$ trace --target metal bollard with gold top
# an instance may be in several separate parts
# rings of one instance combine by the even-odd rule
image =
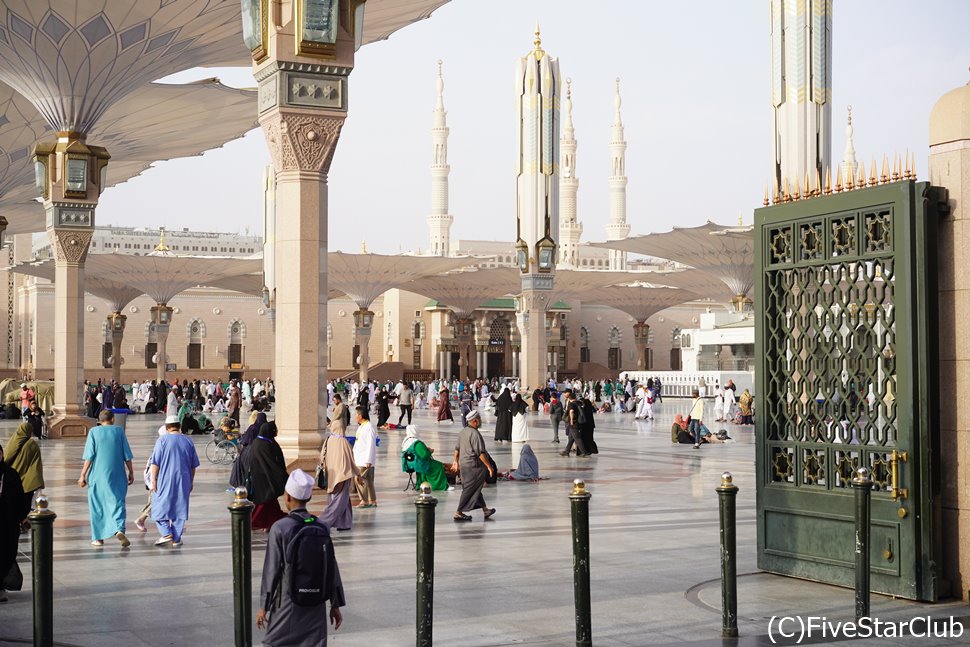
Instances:
[[[35,506],[28,515],[31,526],[33,598],[34,642],[35,647],[53,647],[53,560],[52,539],[53,523],[57,515],[48,508],[48,498],[42,491],[35,496]]]
[[[722,637],[738,637],[737,614],[737,567],[736,544],[736,497],[739,489],[733,483],[733,475],[729,472],[722,472],[720,486],[716,488],[719,499],[721,577],[722,599]]]
[[[856,477],[850,482],[855,491],[855,539],[854,543],[855,551],[855,612],[857,620],[869,616],[870,610],[870,510],[872,481],[869,477],[869,471],[864,467],[859,467],[856,471]]]
[[[253,503],[248,500],[248,490],[244,487],[237,487],[234,492],[234,501],[228,506],[231,516],[233,583],[235,638],[235,647],[252,647],[252,535],[251,531]]]
[[[432,647],[433,616],[434,562],[434,535],[436,498],[431,495],[431,485],[425,481],[419,486],[420,493],[414,500],[417,513],[416,564],[416,647]]]
[[[577,479],[569,496],[571,504],[574,582],[575,621],[576,625],[576,647],[588,647],[592,646],[591,629],[590,559],[589,534],[589,501],[592,494],[586,489],[584,480]]]

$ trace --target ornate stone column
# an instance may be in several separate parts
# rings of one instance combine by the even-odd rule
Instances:
[[[645,357],[649,342],[649,333],[650,327],[645,321],[641,321],[634,324],[634,338],[637,354],[637,370],[642,371],[647,369]]]
[[[58,132],[56,143],[38,144],[35,149],[38,188],[42,190],[46,216],[46,225],[55,259],[54,358],[55,393],[51,426],[51,436],[83,436],[95,421],[83,416],[82,391],[84,378],[83,347],[84,266],[95,223],[95,211],[103,184],[109,156],[104,148],[86,145],[84,133]]]
[[[348,77],[354,66],[355,32],[362,29],[356,10],[361,3],[349,0],[333,3],[317,21],[317,28],[311,29],[304,24],[322,5],[309,6],[309,0],[295,0],[278,6],[273,2],[269,17],[257,10],[251,15],[258,18],[246,41],[253,53],[255,78],[258,82],[259,121],[267,141],[276,174],[275,236],[276,320],[274,378],[277,390],[287,404],[277,410],[278,439],[290,467],[310,468],[317,463],[320,441],[319,430],[326,427],[327,413],[327,309],[328,173],[347,111]],[[366,375],[366,362],[362,362],[361,379]]]
[[[548,373],[548,342],[545,323],[547,310],[550,304],[549,292],[532,289],[522,293],[519,298],[520,305],[517,320],[521,338],[521,348],[518,354],[521,364],[517,373],[522,387],[532,390],[545,383]]]
[[[119,312],[113,312],[107,316],[108,329],[111,333],[112,347],[111,363],[112,373],[112,380],[117,383],[121,383],[122,349],[122,344],[126,323],[127,317]]]
[[[474,327],[474,319],[471,317],[461,317],[455,316],[452,326],[455,339],[458,345],[459,359],[459,379],[465,380],[469,378],[470,360],[470,347],[473,341]]]
[[[158,384],[167,384],[166,380],[167,358],[167,341],[170,330],[170,325],[172,317],[173,309],[164,304],[158,304],[151,308],[151,320],[154,325],[157,343],[156,380]]]
[[[367,382],[368,378],[369,356],[369,345],[371,336],[374,313],[365,308],[361,308],[354,312],[355,334],[355,340],[360,349],[359,354],[359,367],[360,381],[362,384]]]

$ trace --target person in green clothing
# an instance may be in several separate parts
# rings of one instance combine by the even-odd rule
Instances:
[[[43,465],[40,450],[36,440],[34,440],[31,425],[25,422],[20,424],[3,449],[6,463],[18,473],[21,478],[25,499],[25,509],[31,509],[35,492],[44,487]]]
[[[425,443],[418,438],[418,431],[415,425],[407,425],[406,430],[406,436],[402,443],[402,472],[413,468],[416,478],[416,483],[419,487],[422,482],[428,482],[433,490],[446,490],[451,489],[448,484],[445,469],[441,462],[433,458],[433,450],[427,447]]]
[[[605,396],[605,400],[613,402],[614,385],[610,379],[607,379],[605,383],[603,388]]]

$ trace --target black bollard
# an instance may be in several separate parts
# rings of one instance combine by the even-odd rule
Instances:
[[[57,515],[49,509],[47,496],[41,492],[36,495],[34,507],[28,516],[31,526],[33,596],[34,643],[35,647],[53,647],[53,560],[52,539],[53,523]]]
[[[434,581],[434,538],[436,498],[431,495],[431,487],[426,481],[420,484],[420,493],[414,500],[417,518],[416,567],[416,647],[430,647],[433,643],[433,603]]]
[[[721,474],[721,484],[716,490],[719,497],[721,571],[722,605],[722,637],[734,638],[738,637],[737,614],[737,567],[736,544],[736,497],[739,489],[733,483],[733,476],[729,471]]]
[[[856,578],[855,595],[855,612],[857,620],[870,615],[870,505],[872,482],[869,477],[868,470],[864,467],[859,467],[856,471],[856,476],[851,483],[855,491],[855,574]]]
[[[573,539],[574,599],[575,605],[576,647],[588,647],[592,646],[591,629],[590,561],[589,538],[589,501],[592,494],[586,490],[584,480],[576,479],[570,495]]]
[[[236,487],[233,502],[227,507],[231,514],[233,580],[235,639],[235,647],[252,647],[252,642],[252,512],[254,505],[249,499],[246,487]]]

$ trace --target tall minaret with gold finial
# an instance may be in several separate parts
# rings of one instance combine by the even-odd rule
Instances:
[[[797,180],[824,178],[831,166],[832,32],[832,0],[770,0],[771,94],[773,129],[774,167],[776,186],[783,187],[787,179],[793,186]]]
[[[521,335],[520,372],[521,385],[530,389],[540,388],[555,367],[550,366],[546,328],[546,314],[552,303],[558,248],[559,226],[559,208],[560,120],[559,109],[560,77],[558,61],[542,50],[539,29],[537,24],[533,50],[518,60],[516,71],[516,105],[518,120],[518,150],[516,188],[516,257],[521,276],[521,290],[517,312],[517,324]]]
[[[450,255],[450,228],[454,220],[449,211],[449,179],[450,167],[447,156],[447,142],[449,133],[443,99],[444,84],[442,74],[442,61],[438,60],[437,99],[433,117],[432,136],[433,150],[431,170],[432,187],[431,196],[431,212],[427,219],[430,232],[430,255],[446,257]]]
[[[622,123],[621,112],[622,101],[620,91],[620,79],[616,78],[615,105],[615,115],[611,140],[609,146],[611,162],[611,173],[608,180],[610,189],[610,219],[606,227],[607,240],[618,240],[626,238],[631,230],[626,218],[626,188],[628,180],[625,174],[625,159],[626,143],[624,139],[624,128]],[[626,270],[626,252],[615,250],[609,250],[609,270]]]
[[[856,159],[856,152],[854,147],[852,117],[852,107],[848,105],[848,120],[846,130],[846,144],[842,162],[840,168],[842,184],[847,185],[851,183],[854,179],[858,170],[858,165]]]
[[[571,79],[566,79],[566,95],[564,103],[565,113],[561,143],[560,187],[560,223],[559,227],[560,249],[560,263],[566,266],[579,267],[579,243],[584,227],[577,219],[577,197],[579,182],[576,172],[577,153],[577,143],[572,118]]]

